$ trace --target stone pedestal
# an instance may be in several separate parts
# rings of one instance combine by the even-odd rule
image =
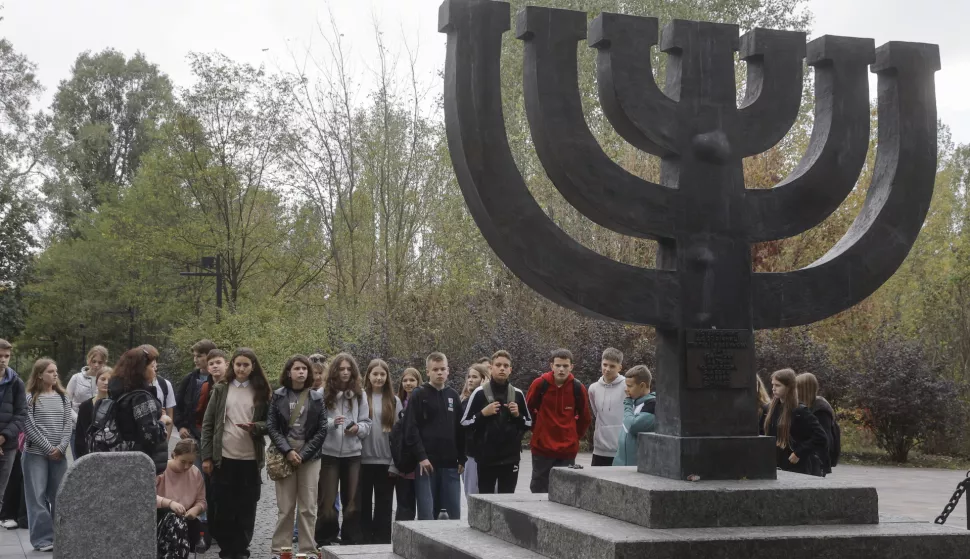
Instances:
[[[466,526],[460,521],[428,521],[398,522],[394,525],[392,545],[334,549],[327,557],[354,559],[542,559],[749,559],[753,557],[784,557],[788,559],[858,559],[862,558],[909,559],[916,557],[965,557],[970,546],[970,532],[907,519],[879,517],[876,489],[838,481],[779,472],[778,480],[759,480],[682,482],[638,473],[634,467],[579,470],[556,468],[551,475],[549,494],[470,495]]]
[[[845,483],[833,478],[823,479],[780,471],[776,480],[686,482],[639,474],[632,466],[584,469],[555,469],[555,483],[550,484],[549,501],[588,511],[647,528],[666,529],[729,527],[877,524],[879,520],[877,492],[874,488]]]
[[[697,476],[702,480],[771,480],[776,479],[775,450],[775,441],[773,437],[748,436],[718,437],[683,437],[644,432],[638,436],[638,470],[643,473],[675,480],[686,480],[690,476]]]

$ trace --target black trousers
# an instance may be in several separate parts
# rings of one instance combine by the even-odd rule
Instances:
[[[478,462],[478,477],[479,493],[491,493],[497,485],[497,493],[514,493],[517,483],[519,471],[519,464],[484,465]]]
[[[551,470],[555,467],[568,466],[575,463],[575,458],[569,459],[556,458],[539,455],[534,452],[532,454],[532,477],[530,485],[530,489],[532,493],[548,493],[549,481]]]
[[[361,456],[356,456],[340,458],[324,455],[321,459],[321,468],[318,492],[318,513],[315,529],[315,541],[321,545],[327,545],[335,540],[339,534],[342,545],[354,545],[360,543],[360,495]],[[338,488],[341,505],[342,522],[338,522],[338,514],[333,505],[338,495]]]
[[[212,516],[210,516],[210,529],[220,548],[220,558],[231,559],[246,558],[250,557],[249,547],[253,536],[258,502],[261,490],[261,480],[258,466],[256,460],[235,460],[223,458],[219,467],[214,470],[211,477],[211,485],[213,500],[209,505]]]
[[[606,466],[612,466],[614,457],[610,457],[593,454],[591,466],[595,467]]]
[[[394,480],[389,477],[388,472],[389,466],[380,464],[361,464],[359,496],[361,500],[361,524],[363,544],[386,544],[391,543],[391,527],[394,490]]]
[[[16,520],[21,529],[27,529],[28,525],[21,459],[22,452],[17,450],[14,463],[3,498],[3,503],[0,509],[0,520]]]
[[[394,482],[397,504],[397,508],[395,516],[395,521],[408,521],[415,520],[416,516],[416,502],[414,480],[401,477],[395,477]]]

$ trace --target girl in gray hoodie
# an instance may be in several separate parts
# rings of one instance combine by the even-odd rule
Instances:
[[[394,483],[388,474],[392,459],[389,437],[392,428],[403,408],[399,399],[393,394],[389,376],[389,367],[383,360],[375,359],[370,362],[364,377],[364,390],[372,424],[371,432],[362,442],[362,461],[360,481],[361,521],[364,543],[371,544],[386,544],[391,542],[391,520]],[[373,497],[373,510],[371,505]]]
[[[371,432],[371,422],[368,404],[361,388],[361,379],[358,364],[349,353],[340,353],[331,360],[324,389],[324,406],[327,416],[328,434],[323,446],[319,484],[318,513],[315,534],[316,543],[322,546],[334,543],[339,533],[342,545],[352,545],[360,542],[359,523],[360,499],[358,489],[361,467],[362,442]],[[331,505],[336,500],[338,489],[343,510],[343,526],[338,523],[337,512]]]

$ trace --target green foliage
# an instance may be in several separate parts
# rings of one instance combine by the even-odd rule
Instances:
[[[34,176],[37,162],[37,141],[34,117],[31,113],[31,106],[42,90],[35,76],[36,66],[16,50],[7,39],[0,39],[0,98],[4,102],[0,107],[0,338],[15,339],[25,326],[25,312],[22,290],[29,277],[33,249],[38,247],[34,229],[37,222],[36,203],[29,187]]]
[[[174,87],[162,71],[139,53],[130,58],[114,50],[81,54],[39,124],[27,108],[39,92],[31,64],[0,39],[0,93],[8,102],[0,111],[0,308],[0,335],[13,335],[25,327],[17,352],[55,352],[63,371],[80,365],[81,322],[89,344],[104,343],[116,357],[127,345],[129,307],[135,309],[136,343],[150,342],[162,349],[162,373],[175,379],[192,368],[188,348],[201,337],[213,338],[224,349],[253,346],[273,380],[291,353],[352,351],[362,364],[380,355],[395,371],[419,365],[432,348],[449,354],[455,385],[472,362],[503,347],[513,351],[515,382],[523,385],[546,369],[550,349],[567,346],[577,355],[576,374],[588,383],[599,375],[599,354],[609,345],[625,351],[626,364],[653,363],[653,329],[595,321],[547,302],[515,278],[492,253],[468,212],[451,168],[437,99],[429,99],[430,86],[417,77],[413,60],[387,49],[377,33],[378,58],[370,62],[377,86],[366,91],[348,61],[349,47],[336,27],[323,37],[324,49],[307,54],[316,71],[269,72],[213,54],[191,55],[192,87]],[[815,373],[832,403],[848,410],[863,398],[855,381],[892,365],[867,352],[879,341],[878,325],[889,322],[918,347],[935,383],[937,373],[965,387],[970,376],[970,146],[954,146],[942,128],[937,188],[927,222],[910,256],[892,280],[867,301],[820,324],[792,332],[758,333],[760,371],[789,367]],[[512,152],[533,196],[556,223],[583,245],[626,264],[653,266],[656,244],[597,227],[565,201],[547,177],[534,152],[522,95],[522,43],[509,32],[503,42],[501,75],[504,113]],[[808,30],[812,18],[800,0],[546,0],[552,7],[643,15],[736,23],[745,31],[756,26]],[[799,236],[753,247],[755,271],[786,271],[808,265],[834,245],[859,213],[873,169],[877,145],[874,110],[869,156],[857,186],[840,209],[819,226]],[[660,161],[629,146],[615,133],[600,109],[595,78],[595,50],[579,43],[579,87],[587,124],[607,154],[627,170],[648,180],[659,181]],[[804,153],[812,130],[813,80],[808,70],[801,113],[790,134],[772,149],[744,161],[747,187],[768,188],[783,180]],[[886,435],[882,444],[898,457],[916,442],[928,445],[942,437],[932,413],[914,413],[920,424],[902,438]],[[45,176],[47,242],[35,256],[33,201],[27,192],[39,169]],[[214,279],[178,275],[198,267],[200,257],[221,255],[225,273],[224,309],[215,308]],[[890,408],[871,405],[870,426],[894,419]],[[665,54],[652,51],[656,80],[663,83]],[[737,64],[739,99],[745,89],[745,65]],[[526,1],[514,0],[513,15]]]
[[[160,114],[167,110],[172,100],[172,87],[169,79],[139,52],[130,58],[111,48],[96,54],[85,52],[78,56],[69,79],[60,83],[46,123],[45,151],[51,173],[44,185],[50,209],[55,216],[55,232],[70,230],[75,219],[109,201],[115,200],[123,188],[129,186],[137,173],[141,158],[151,149],[153,132]]]

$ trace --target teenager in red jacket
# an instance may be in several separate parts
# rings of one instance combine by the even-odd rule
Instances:
[[[579,450],[579,441],[585,434],[591,422],[591,416],[586,388],[572,375],[573,357],[569,350],[557,349],[551,354],[551,369],[533,382],[526,397],[527,406],[534,419],[531,442],[532,458],[532,476],[530,488],[533,493],[548,493],[550,471],[553,467],[573,465]]]

